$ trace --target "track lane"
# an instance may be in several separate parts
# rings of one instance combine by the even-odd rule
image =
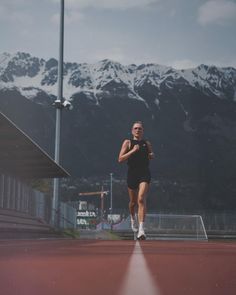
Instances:
[[[164,295],[200,295],[208,295],[212,294],[217,295],[236,295],[236,280],[235,276],[236,270],[236,243],[212,242],[192,242],[184,241],[180,242],[166,241],[147,241],[141,245],[148,266],[154,278],[158,284]]]
[[[1,293],[5,295],[65,295],[84,294],[82,295],[99,294],[117,294],[120,287],[120,282],[124,280],[124,275],[128,266],[129,259],[133,250],[134,242],[120,243],[119,242],[114,243],[106,241],[17,241],[13,244],[9,243],[0,246],[0,277]]]
[[[76,294],[87,295],[99,294],[126,295],[141,294],[145,291],[149,291],[150,295],[190,295],[211,295],[236,295],[236,243],[208,242],[145,241],[137,242],[133,241],[51,240],[40,241],[34,240],[24,241],[0,241],[0,276],[1,294],[8,295],[72,295]],[[138,242],[141,248],[134,247]]]
[[[131,295],[129,294],[141,295],[145,294],[152,295],[161,295],[159,288],[156,281],[154,281],[153,276],[148,267],[139,241],[136,241],[132,255],[130,259],[129,267],[128,267],[123,284],[121,286],[120,295]]]

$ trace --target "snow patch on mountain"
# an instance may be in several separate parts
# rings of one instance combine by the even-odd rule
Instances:
[[[226,93],[229,91],[234,92],[233,99],[235,99],[236,81],[236,70],[233,68],[218,68],[214,66],[208,66],[203,64],[194,69],[189,69],[180,71],[183,78],[187,80],[191,86],[195,87],[200,90],[207,94],[211,93],[220,98],[226,98]]]
[[[4,53],[0,55],[0,71],[4,70],[7,66],[10,59],[11,59],[11,55],[8,53]]]
[[[183,70],[176,70],[170,67],[154,64],[131,65],[125,66],[113,61],[106,59],[93,64],[81,63],[64,63],[63,92],[65,99],[70,99],[77,93],[82,92],[88,94],[88,98],[96,99],[96,103],[99,104],[99,100],[102,94],[113,95],[118,94],[130,99],[137,99],[146,103],[146,102],[139,94],[139,90],[145,86],[156,88],[161,97],[161,88],[163,84],[166,89],[181,92],[184,86],[189,86],[197,89],[207,95],[214,95],[220,98],[229,98],[236,101],[236,70],[233,68],[218,68],[214,66],[201,65],[196,68]],[[44,92],[50,95],[57,96],[58,89],[57,80],[58,63],[56,59],[43,60],[26,53],[19,52],[15,54],[4,53],[0,55],[0,89],[9,89],[16,88],[25,96],[31,99],[40,92]],[[159,99],[154,99],[156,105],[159,105]]]

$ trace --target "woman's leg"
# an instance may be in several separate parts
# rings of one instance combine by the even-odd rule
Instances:
[[[138,207],[138,217],[139,223],[143,222],[145,221],[146,211],[146,199],[149,187],[149,183],[145,182],[141,182],[139,185],[138,196],[137,195]]]
[[[128,188],[129,200],[130,198],[129,205],[129,211],[132,219],[134,220],[135,218],[135,208],[137,204],[138,198],[138,192],[139,191]]]
[[[146,239],[145,231],[144,230],[144,224],[146,213],[146,201],[147,193],[149,188],[149,184],[146,182],[142,182],[139,184],[138,199],[138,214],[139,226],[137,238],[138,240],[142,240]]]
[[[129,188],[128,189],[129,196],[130,200],[129,205],[129,210],[131,217],[131,230],[132,228],[133,232],[137,232],[138,230],[138,228],[137,223],[135,218],[135,214],[137,203],[137,198],[138,198],[137,194],[137,190],[133,190]]]

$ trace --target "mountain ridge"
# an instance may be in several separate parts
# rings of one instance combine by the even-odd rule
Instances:
[[[104,60],[95,64],[77,63],[64,63],[64,98],[72,101],[73,111],[62,111],[61,142],[61,165],[74,177],[102,177],[112,172],[116,176],[125,177],[126,165],[119,165],[117,159],[122,140],[131,137],[130,128],[135,120],[144,121],[145,136],[152,144],[156,156],[150,165],[153,179],[163,179],[168,185],[163,187],[163,182],[156,187],[149,197],[157,209],[161,203],[164,207],[189,208],[193,211],[197,208],[235,208],[236,126],[236,71],[233,67],[219,68],[214,66],[200,65],[194,69],[180,70],[154,64],[125,66],[109,60]],[[46,60],[34,57],[27,53],[5,54],[0,55],[0,109],[5,114],[46,151],[53,157],[55,132],[55,108],[51,105],[57,96],[57,60],[53,58]],[[123,204],[126,194],[118,188],[116,193]]]
[[[73,96],[77,93],[83,92],[92,95],[96,98],[96,103],[99,103],[99,97],[111,89],[111,83],[114,89],[118,87],[124,89],[124,94],[128,98],[141,100],[148,105],[139,92],[140,88],[147,85],[156,89],[156,100],[161,95],[163,87],[171,89],[185,86],[192,87],[202,92],[207,95],[213,95],[219,98],[224,98],[236,101],[236,70],[232,67],[220,68],[215,66],[199,65],[198,67],[190,69],[177,70],[170,67],[156,64],[151,64],[131,65],[125,66],[117,62],[106,59],[93,64],[70,62],[64,63],[64,82],[64,97],[68,100],[73,100]],[[14,88],[19,90],[23,96],[31,99],[41,92],[47,93],[53,97],[57,97],[57,69],[58,61],[54,58],[47,60],[31,56],[29,53],[19,52],[15,54],[4,53],[0,55],[0,89],[8,88],[9,89]]]

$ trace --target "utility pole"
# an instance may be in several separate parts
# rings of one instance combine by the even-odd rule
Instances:
[[[63,60],[64,38],[64,0],[60,0],[60,16],[59,49],[58,72],[58,95],[57,99],[54,104],[56,108],[56,124],[55,129],[56,127],[55,134],[55,155],[54,159],[57,164],[59,164],[60,160],[60,142],[61,120],[61,115],[63,104]],[[56,226],[56,227],[60,227],[60,212],[59,189],[59,178],[54,178],[54,184],[53,189],[52,224]]]
[[[113,212],[113,173],[110,173],[110,214],[114,213]]]

